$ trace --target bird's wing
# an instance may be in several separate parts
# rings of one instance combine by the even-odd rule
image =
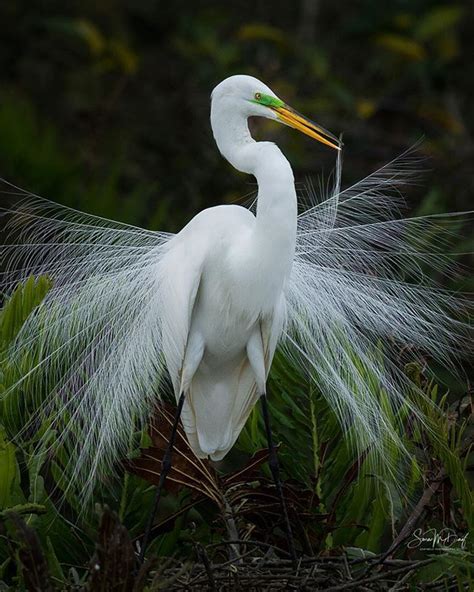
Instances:
[[[310,186],[307,192],[309,206],[298,218],[296,255],[287,291],[288,319],[284,348],[319,385],[343,424],[353,426],[359,448],[376,447],[383,454],[384,445],[392,443],[396,435],[379,395],[383,393],[394,416],[404,404],[411,407],[405,396],[408,387],[406,378],[393,361],[404,345],[417,346],[444,363],[449,363],[449,356],[462,350],[466,343],[468,327],[459,321],[459,308],[467,304],[444,290],[428,287],[422,270],[427,267],[448,270],[445,254],[446,239],[460,216],[400,218],[399,212],[403,204],[399,187],[411,183],[420,166],[419,159],[410,151],[347,190],[340,191],[341,161],[337,166],[335,188],[328,198],[321,201]],[[426,238],[437,236],[438,253]]]
[[[21,394],[23,385],[40,398],[36,410],[46,409],[60,440],[73,432],[81,445],[68,450],[72,475],[86,486],[94,483],[96,476],[111,468],[114,461],[126,455],[134,424],[144,425],[156,401],[160,377],[164,371],[162,351],[162,311],[160,303],[160,264],[171,236],[126,225],[83,214],[29,194],[17,204],[2,211],[10,239],[2,248],[2,262],[6,265],[1,284],[7,295],[18,282],[43,273],[52,279],[52,287],[43,301],[29,317],[5,354],[5,361],[17,370],[3,397]]]
[[[262,341],[264,350],[266,375],[268,376],[281,333],[286,321],[287,311],[286,298],[282,295],[274,309],[273,314],[262,319],[260,325],[261,329]]]
[[[160,309],[162,313],[163,350],[167,366],[174,388],[175,396],[179,398],[181,385],[181,376],[195,300],[198,292],[207,246],[204,236],[196,236],[194,240],[189,241],[187,227],[169,242],[166,254],[161,261],[159,270],[160,278]]]
[[[245,358],[238,381],[237,391],[234,395],[235,399],[232,416],[233,432],[235,436],[233,443],[241,432],[253,407],[257,401],[260,394],[256,387],[254,374],[245,355]],[[263,348],[266,376],[268,377],[279,338],[280,338],[286,315],[286,304],[283,295],[274,309],[272,314],[261,319],[259,326]]]
[[[210,375],[207,370],[197,369],[190,386],[189,394],[185,401],[182,414],[183,424],[192,448],[197,456],[204,458],[210,455],[213,460],[221,460],[233,446],[245,424],[251,411],[261,394],[257,387],[255,374],[244,349],[241,356],[217,369]],[[262,342],[266,374],[268,374],[285,316],[285,303],[283,297],[271,314],[260,320],[254,328]]]

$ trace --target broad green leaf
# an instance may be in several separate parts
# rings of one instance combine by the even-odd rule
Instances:
[[[23,284],[19,284],[12,294],[6,301],[0,312],[0,351],[7,347],[14,338],[31,312],[37,307],[44,298],[51,286],[51,282],[46,276],[41,276],[37,279],[32,276]]]
[[[53,542],[49,536],[46,539],[46,557],[51,575],[59,582],[64,582],[64,573],[61,567],[61,565],[57,557]]]

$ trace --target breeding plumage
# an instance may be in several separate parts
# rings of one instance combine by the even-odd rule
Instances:
[[[36,363],[3,396],[35,380],[47,385],[48,396],[40,404],[62,428],[60,438],[78,438],[69,463],[86,487],[127,452],[131,424],[145,425],[160,395],[160,384],[168,372],[176,395],[186,394],[182,420],[191,445],[197,456],[221,459],[234,444],[255,402],[263,392],[276,347],[284,348],[287,356],[307,372],[325,394],[358,448],[370,447],[383,459],[386,445],[401,445],[376,392],[383,392],[396,414],[404,404],[417,416],[420,412],[404,397],[410,383],[394,361],[394,354],[407,343],[425,350],[446,365],[468,339],[468,327],[456,317],[466,302],[425,283],[422,267],[445,264],[443,237],[449,236],[449,222],[458,216],[400,218],[400,188],[412,181],[420,162],[410,151],[348,189],[340,189],[342,160],[339,152],[333,188],[328,196],[317,196],[310,185],[304,192],[305,209],[297,216],[297,199],[291,167],[275,143],[253,141],[247,128],[248,115],[259,115],[289,124],[336,148],[335,138],[287,107],[270,89],[254,78],[243,76],[227,79],[213,91],[211,121],[218,148],[233,166],[258,178],[257,213],[238,206],[220,206],[202,211],[177,235],[149,231],[83,214],[29,194],[4,213],[13,243],[3,247],[6,291],[30,275],[48,274],[54,286],[24,325],[5,358],[19,366],[26,353],[34,350]],[[439,252],[426,251],[425,233],[437,230]]]

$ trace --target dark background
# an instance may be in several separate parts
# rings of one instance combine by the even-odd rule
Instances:
[[[27,189],[86,211],[156,229],[176,231],[203,207],[236,200],[254,189],[253,179],[235,172],[218,154],[209,126],[209,96],[214,85],[235,72],[255,75],[273,88],[286,101],[336,134],[343,132],[346,147],[343,186],[361,178],[424,136],[421,152],[428,157],[422,183],[408,194],[409,207],[420,212],[469,210],[474,192],[472,123],[474,119],[473,83],[474,29],[471,3],[424,0],[361,1],[329,0],[204,2],[135,0],[28,1],[2,0],[0,7],[0,175]],[[310,175],[329,174],[334,164],[334,152],[285,127],[259,121],[254,126],[256,137],[276,140],[292,162],[298,180]]]

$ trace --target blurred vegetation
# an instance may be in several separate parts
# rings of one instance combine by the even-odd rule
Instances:
[[[215,149],[208,121],[210,91],[219,81],[233,73],[250,73],[262,79],[293,105],[335,133],[345,132],[345,184],[358,179],[424,136],[423,151],[432,158],[422,189],[409,196],[412,204],[425,202],[425,209],[468,210],[474,187],[471,173],[473,156],[472,56],[474,52],[469,4],[423,0],[337,2],[302,0],[295,2],[183,2],[82,1],[6,0],[0,4],[0,56],[1,104],[0,167],[2,176],[42,195],[97,213],[154,228],[177,230],[201,208],[235,199],[249,192],[249,179],[232,170]],[[334,155],[323,147],[283,127],[257,121],[257,135],[277,140],[289,157],[299,179],[332,169]]]
[[[236,200],[254,190],[253,180],[236,172],[218,155],[209,126],[209,94],[218,81],[233,73],[249,73],[263,80],[288,102],[335,133],[344,132],[345,152],[344,186],[358,180],[424,136],[421,151],[428,157],[426,175],[407,197],[413,211],[426,213],[471,209],[474,190],[472,167],[474,25],[470,3],[429,0],[371,0],[330,2],[326,0],[202,2],[102,1],[4,0],[0,5],[0,176],[28,190],[88,212],[155,229],[176,231],[203,207]],[[473,536],[472,485],[467,474],[472,465],[472,406],[466,384],[458,384],[459,399],[447,398],[444,388],[428,380],[415,363],[407,369],[428,395],[440,404],[443,412],[430,418],[446,444],[442,447],[421,430],[403,435],[410,458],[405,470],[406,498],[368,458],[355,458],[321,395],[279,357],[271,373],[272,412],[299,549],[309,553],[367,555],[386,551],[412,515],[416,501],[433,488],[427,508],[416,519],[423,528],[447,526]],[[24,543],[44,555],[50,580],[60,589],[89,584],[88,566],[96,545],[99,514],[85,508],[75,487],[64,493],[67,450],[52,451],[54,427],[45,420],[13,441],[18,426],[26,425],[36,410],[9,398],[0,403],[0,581],[29,590]],[[196,540],[206,545],[227,537],[219,505],[185,486],[167,494],[160,508],[158,533],[150,552],[162,556],[178,553],[184,559],[194,558]],[[273,504],[269,475],[262,459],[231,494],[218,478],[216,488],[239,511],[238,531],[284,547],[285,541]],[[114,509],[134,541],[143,531],[154,492],[147,480],[118,468],[117,475],[98,486],[94,502]],[[252,123],[256,137],[276,140],[292,162],[298,179],[332,171],[334,154],[284,127],[258,121]],[[49,289],[47,278],[22,285],[0,313],[0,349],[4,351],[26,317]],[[460,586],[473,581],[473,560],[467,549],[442,555],[415,577],[434,582],[455,573]],[[254,412],[224,470],[234,471],[266,444],[259,415]],[[8,387],[19,368],[0,368],[0,393]],[[132,456],[136,457],[147,436],[135,433]],[[33,527],[40,541],[37,547],[18,519],[21,515],[27,527]],[[460,239],[454,249],[464,253],[473,247]],[[396,551],[402,557],[411,554],[402,543]],[[262,498],[270,501],[266,511],[260,510]]]

